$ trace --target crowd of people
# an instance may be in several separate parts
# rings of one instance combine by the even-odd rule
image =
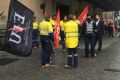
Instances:
[[[86,20],[85,20],[82,25],[78,19],[77,19],[76,15],[74,15],[64,16],[63,20],[60,21],[60,38],[61,36],[60,42],[62,46],[62,51],[68,53],[67,62],[67,64],[63,67],[67,68],[76,67],[78,66],[78,54],[77,49],[78,49],[80,44],[79,43],[81,36],[83,36],[85,44],[85,58],[92,58],[96,57],[95,49],[97,41],[99,44],[97,51],[97,52],[101,53],[102,49],[102,38],[106,28],[104,22],[98,14],[95,17],[95,21],[92,17],[91,14],[87,14],[86,16]],[[38,36],[40,36],[41,43],[42,49],[41,62],[42,68],[48,68],[51,62],[51,55],[54,54],[55,54],[54,43],[54,34],[53,36],[54,29],[56,22],[57,15],[53,15],[52,17],[46,16],[45,17],[40,23],[40,24],[37,23],[36,18],[37,17],[34,17],[33,26],[33,48],[41,47],[40,46],[40,44],[38,42]],[[110,36],[113,35],[111,34],[113,33],[108,31]],[[112,26],[112,23],[109,23],[109,26]],[[90,49],[89,47],[90,45]]]

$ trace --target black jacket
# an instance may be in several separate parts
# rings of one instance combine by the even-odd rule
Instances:
[[[97,32],[95,33],[102,34],[104,33],[104,21],[100,20],[98,23],[98,25],[96,25],[96,28]],[[97,22],[97,21],[96,20],[96,22]]]

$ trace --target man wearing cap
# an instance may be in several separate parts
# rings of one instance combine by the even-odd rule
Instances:
[[[46,17],[44,18],[46,19],[41,22],[40,23],[39,28],[41,41],[42,47],[42,61],[41,65],[42,63],[42,68],[47,68],[48,67],[50,62],[51,48],[51,40],[53,40],[53,28],[49,21],[50,21],[50,17]]]
[[[36,17],[34,17],[33,20],[33,31],[32,40],[33,38],[32,44],[33,48],[35,48],[39,47],[38,38],[38,32],[39,34],[38,27],[38,22],[36,21]]]
[[[67,22],[67,16],[64,16],[64,19],[60,21],[61,32],[60,33],[61,38],[62,48],[63,52],[65,52],[65,35],[64,31],[65,25]]]
[[[80,41],[81,35],[80,32],[81,34],[81,29],[80,22],[77,18],[76,15],[73,15],[73,20],[78,26],[79,38],[79,43]],[[78,43],[78,48],[80,48],[80,45]]]

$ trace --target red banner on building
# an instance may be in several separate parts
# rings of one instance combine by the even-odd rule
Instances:
[[[81,24],[82,26],[82,24],[86,18],[86,14],[87,15],[89,11],[88,6],[86,6],[83,10],[79,17],[79,19]]]
[[[54,35],[55,47],[58,48],[59,48],[60,35],[60,12],[58,8],[57,20],[54,30]]]

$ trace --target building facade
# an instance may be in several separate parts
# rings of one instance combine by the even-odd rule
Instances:
[[[61,18],[62,18],[67,15],[71,14],[75,14],[75,15],[79,16],[83,9],[86,5],[89,7],[89,12],[94,15],[96,13],[101,13],[102,11],[101,9],[97,8],[94,6],[90,4],[85,2],[82,0],[17,0],[20,2],[24,5],[30,9],[34,12],[34,16],[36,16],[38,24],[42,19],[43,19],[45,15],[49,15],[51,16],[56,13],[57,13],[57,10],[60,9]],[[8,14],[10,2],[12,0],[0,0],[1,1],[0,4],[0,14],[3,13],[2,17],[1,15],[0,18],[0,43],[1,41],[0,45],[0,47],[2,42],[2,44],[4,43],[4,39],[3,35],[5,35],[5,30],[7,23]]]
[[[74,14],[79,15],[81,11],[82,9],[83,11],[84,6],[82,6],[80,5],[85,4],[85,2],[82,2],[82,4],[81,3],[79,0],[17,0],[27,7],[32,10],[37,18],[38,23],[39,22],[43,19],[44,15],[50,15],[50,16],[57,12],[58,7],[59,8],[61,12],[61,15],[62,17],[71,13]],[[11,0],[1,0],[0,5],[0,12],[4,12],[4,20],[1,21],[4,21],[6,23],[7,20],[10,1]],[[95,10],[93,9],[95,9],[94,6],[90,5],[92,4],[87,4],[89,7],[91,13],[93,14],[99,9]],[[101,10],[98,11],[101,12]]]

